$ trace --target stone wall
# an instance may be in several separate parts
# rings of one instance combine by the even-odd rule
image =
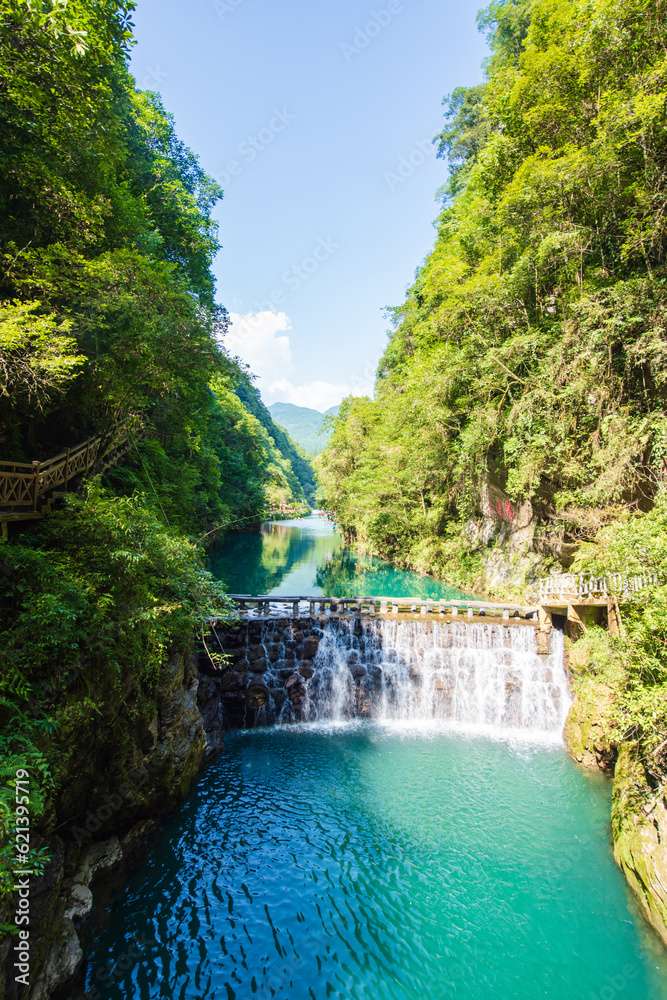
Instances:
[[[313,661],[318,651],[323,631],[311,617],[246,620],[235,627],[219,630],[212,635],[212,646],[229,657],[229,664],[222,674],[216,672],[205,654],[200,655],[200,669],[203,676],[199,691],[199,707],[208,730],[219,732],[223,729],[244,728],[301,720],[307,683],[314,675]]]

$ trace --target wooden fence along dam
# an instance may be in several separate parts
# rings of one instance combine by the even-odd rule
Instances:
[[[620,608],[623,602],[644,588],[659,582],[654,574],[627,576],[621,574],[599,577],[589,575],[562,573],[541,579],[531,588],[532,603],[487,601],[473,598],[443,599],[373,596],[339,597],[304,595],[230,595],[241,619],[303,618],[322,619],[353,616],[374,617],[381,616],[435,618],[445,618],[530,624],[542,631],[549,631],[556,620],[575,632],[593,623],[607,626],[615,634],[623,629]]]

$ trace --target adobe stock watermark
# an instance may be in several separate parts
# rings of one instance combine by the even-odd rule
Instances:
[[[13,819],[13,835],[11,839],[14,853],[14,864],[13,871],[14,881],[13,890],[15,901],[14,922],[16,929],[16,940],[12,949],[14,982],[21,986],[30,988],[30,934],[31,912],[30,883],[31,877],[34,873],[31,869],[30,775],[26,768],[17,768],[13,782],[15,791],[13,816],[8,817],[10,829]]]
[[[234,157],[226,164],[222,170],[216,173],[216,178],[223,187],[228,186],[231,181],[241,176],[247,167],[256,161],[259,156],[285,131],[296,117],[294,113],[283,107],[275,110],[268,122],[254,133],[247,136],[238,146]]]
[[[245,3],[245,0],[216,0],[214,6],[217,16],[221,19],[233,13]]]
[[[629,987],[637,977],[638,971],[636,966],[628,963],[619,971],[606,980],[604,984],[595,995],[593,1000],[622,1000],[630,995],[629,991]]]
[[[118,989],[124,977],[131,973],[140,962],[146,958],[155,942],[145,937],[136,937],[131,940],[128,947],[122,954],[118,955],[108,967],[97,968],[93,969],[86,984],[86,1000],[106,1000],[110,991],[114,988]]]
[[[393,193],[414,176],[417,171],[426,163],[433,159],[433,145],[432,140],[422,139],[415,144],[410,151],[403,155],[394,165],[391,170],[385,172],[384,180],[389,189]]]
[[[140,89],[153,90],[157,90],[168,80],[168,74],[158,63],[148,69],[137,78],[137,83]]]
[[[350,61],[368,49],[377,38],[405,9],[404,0],[389,0],[384,6],[374,9],[364,24],[357,27],[351,41],[340,43],[339,48],[345,61]]]

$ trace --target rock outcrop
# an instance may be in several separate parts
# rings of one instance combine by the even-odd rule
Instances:
[[[581,660],[586,648],[584,643],[573,646],[571,661],[575,669],[573,684],[573,702],[566,723],[564,736],[570,754],[583,767],[601,770],[613,777],[611,826],[614,857],[638,900],[647,919],[667,945],[667,786],[655,787],[651,782],[633,744],[626,741],[616,742],[612,727],[614,692],[611,686],[598,676],[585,672],[586,664]]]
[[[615,859],[623,871],[647,918],[667,945],[667,786],[651,787],[645,769],[632,744],[623,744],[619,751],[614,777],[612,801],[612,830]]]
[[[195,656],[175,651],[164,663],[156,687],[129,710],[117,708],[113,732],[83,733],[68,759],[67,778],[43,828],[35,832],[35,846],[46,846],[51,857],[44,875],[31,881],[30,987],[28,992],[13,981],[11,938],[0,948],[0,1000],[46,1000],[53,995],[69,994],[68,984],[81,967],[83,956],[78,929],[92,910],[98,884],[108,876],[120,876],[142,851],[147,838],[156,826],[155,818],[176,806],[189,788],[200,767],[206,748],[221,744],[214,724],[208,736],[196,702],[199,680]]]
[[[581,765],[590,769],[599,769],[609,773],[613,773],[616,750],[610,736],[610,716],[613,704],[613,692],[607,685],[592,678],[579,679],[575,685],[574,698],[565,725],[564,735],[567,747],[572,757]]]

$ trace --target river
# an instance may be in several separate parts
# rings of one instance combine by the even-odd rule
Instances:
[[[87,995],[113,1000],[246,1000],[250,998],[407,1000],[667,1000],[667,964],[662,946],[641,918],[609,847],[609,782],[576,767],[560,744],[541,745],[524,740],[401,725],[389,719],[372,722],[319,722],[229,734],[224,753],[207,767],[181,809],[164,826],[149,858],[108,909],[89,952]],[[211,566],[232,590],[247,593],[450,595],[437,581],[401,572],[378,561],[355,559],[328,524],[311,519],[267,525],[261,535],[234,536],[215,552]]]
[[[437,599],[464,595],[434,578],[399,569],[380,559],[358,556],[345,546],[341,537],[329,520],[321,516],[312,515],[303,519],[265,522],[260,532],[246,532],[233,534],[212,550],[209,565],[215,576],[223,582],[230,593],[259,595],[346,596],[382,595],[390,597],[411,596]]]

